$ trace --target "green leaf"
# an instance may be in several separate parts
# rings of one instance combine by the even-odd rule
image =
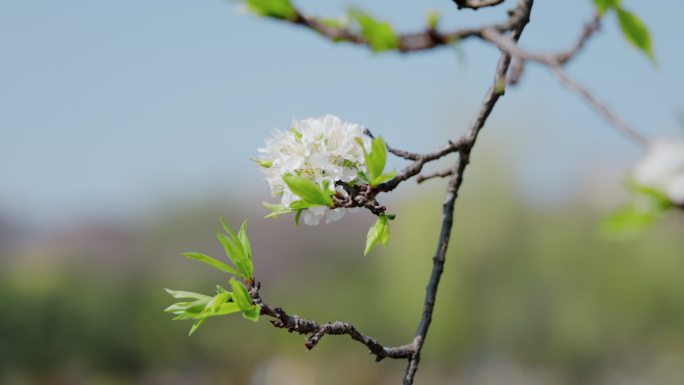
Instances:
[[[280,215],[292,213],[293,211],[292,209],[281,204],[273,204],[266,202],[262,202],[262,203],[267,209],[271,210],[271,213],[270,213],[263,218],[274,218]]]
[[[205,300],[209,301],[212,297],[205,295],[201,294],[187,291],[181,291],[168,289],[164,289],[165,291],[175,298],[179,299],[183,299],[188,298],[199,300]]]
[[[250,159],[255,162],[259,165],[259,166],[264,168],[268,168],[272,167],[273,161],[269,160],[255,159]]]
[[[649,200],[648,204],[655,209],[658,210],[664,211],[668,209],[674,205],[667,195],[661,191],[648,186],[641,185],[632,179],[628,180],[628,189],[634,194],[638,197],[639,195],[643,199],[647,199]]]
[[[164,312],[167,312],[175,314],[181,314],[187,311],[193,311],[190,309],[195,306],[195,302],[178,302],[180,303],[175,303],[164,309]],[[203,304],[200,308],[195,310],[196,311],[201,311],[204,307],[207,304]]]
[[[199,319],[195,321],[195,322],[191,328],[188,335],[191,336],[195,333],[195,332],[206,320],[206,318],[202,318],[204,319]]]
[[[378,218],[376,222],[368,231],[364,255],[367,255],[371,250],[374,247],[378,244],[387,245],[389,240],[389,232],[388,217],[382,213]]]
[[[195,321],[189,333],[191,335],[200,327],[207,318],[217,316],[224,315],[241,311],[240,307],[234,302],[228,302],[233,298],[233,294],[227,291],[221,287],[217,285],[217,294],[213,297],[191,292],[165,289],[167,292],[176,298],[190,298],[196,300],[191,302],[178,302],[168,307],[163,311],[169,312],[175,315],[174,320],[181,320],[194,319]]]
[[[244,279],[251,279],[253,276],[253,265],[244,248],[241,241],[222,219],[221,222],[226,234],[217,233],[217,238],[223,246],[228,257],[237,268],[240,274],[237,274]]]
[[[297,211],[305,209],[316,206],[320,206],[319,204],[315,204],[307,202],[303,200],[298,200],[290,203],[290,209],[293,211]]]
[[[212,313],[218,310],[222,304],[226,303],[231,297],[231,293],[227,292],[223,293],[220,293],[214,296],[211,301],[208,302],[204,310]]]
[[[254,321],[258,321],[259,316],[260,312],[260,306],[253,304],[252,298],[250,296],[247,289],[243,283],[239,281],[234,278],[231,278],[230,283],[233,289],[233,298],[238,307],[242,310],[244,318]]]
[[[228,314],[239,312],[240,310],[239,306],[235,303],[233,302],[228,302],[222,304],[210,314],[202,315],[200,316],[206,317],[204,318],[215,316],[227,315]]]
[[[386,145],[382,137],[379,136],[371,141],[371,151],[367,152],[361,138],[356,138],[357,143],[361,146],[363,152],[368,175],[360,173],[360,176],[368,181],[371,186],[375,186],[388,180],[393,178],[396,174],[395,172],[384,174],[383,173],[386,164],[387,154],[387,150]]]
[[[294,219],[296,225],[299,225],[300,218],[303,211],[303,209],[298,209],[296,212]]]
[[[359,171],[358,174],[361,180],[366,181],[364,182],[370,183],[370,179],[365,172],[361,171]]]
[[[655,63],[655,57],[653,52],[652,41],[648,28],[645,25],[636,15],[622,8],[616,8],[619,24],[625,38],[633,45],[645,53],[651,61]]]
[[[659,217],[659,212],[645,210],[633,204],[629,204],[622,207],[616,211],[603,221],[601,228],[603,234],[612,238],[632,238],[642,232],[654,223]]]
[[[288,186],[292,192],[302,198],[305,202],[316,205],[332,206],[333,202],[330,194],[323,190],[314,182],[303,177],[290,174],[286,174],[281,177]]]
[[[194,312],[190,311],[181,314],[174,318],[174,320],[199,319],[204,319],[212,317],[221,316],[239,312],[241,312],[241,310],[236,303],[232,302],[228,302],[220,305],[216,310],[210,311],[206,311],[202,309],[199,311]]]
[[[249,10],[259,15],[281,19],[292,20],[296,18],[297,12],[289,0],[247,0],[246,4]]]
[[[386,163],[387,153],[386,144],[381,136],[378,136],[372,141],[371,146],[371,152],[370,156],[371,160],[370,164],[368,164],[368,169],[372,179],[376,179],[382,175]]]
[[[594,2],[596,6],[599,13],[599,14],[603,14],[603,13],[612,8],[620,7],[619,6],[620,0],[594,0]]]
[[[240,281],[236,280],[235,278],[231,278],[230,283],[233,290],[233,297],[234,301],[241,310],[245,311],[251,309],[253,305],[252,300],[245,285]]]
[[[251,260],[252,254],[250,241],[249,240],[246,231],[246,227],[247,221],[245,220],[242,224],[238,234],[238,238],[240,241],[247,257],[247,259]]]
[[[664,213],[674,205],[667,196],[660,191],[647,186],[640,185],[631,179],[628,183],[628,187],[634,195],[633,202],[620,208],[603,221],[601,228],[603,234],[612,238],[632,238],[638,235],[658,220]]]
[[[234,268],[227,264],[217,260],[207,255],[197,252],[188,252],[186,253],[182,253],[181,255],[187,258],[199,261],[207,264],[217,269],[227,273],[237,275],[241,275]]]
[[[439,12],[432,10],[427,15],[427,23],[428,29],[433,31],[436,29],[439,22],[440,15]]]
[[[376,186],[380,184],[388,181],[392,179],[396,176],[396,171],[391,171],[393,172],[385,173],[383,174],[374,179],[371,184],[372,186]]]
[[[392,26],[386,22],[381,22],[376,20],[366,13],[358,9],[351,9],[348,14],[360,25],[361,33],[368,42],[371,49],[376,52],[391,50],[399,48],[400,40],[394,32]]]
[[[261,307],[260,305],[255,305],[253,308],[246,311],[243,311],[243,317],[247,319],[252,321],[257,322],[259,318]]]
[[[293,128],[292,126],[291,131],[294,135],[297,140],[301,140],[303,135],[294,127]]]

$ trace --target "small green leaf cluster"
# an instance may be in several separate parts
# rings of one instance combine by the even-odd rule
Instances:
[[[652,62],[656,61],[653,50],[653,44],[649,30],[640,18],[630,11],[624,8],[621,4],[621,0],[594,0],[596,6],[599,14],[603,14],[609,11],[613,11],[616,13],[620,27],[625,38],[629,43],[645,53]]]
[[[390,180],[396,176],[396,171],[384,172],[387,156],[387,147],[382,137],[378,136],[371,143],[371,152],[367,152],[362,143],[359,139],[359,143],[363,150],[367,173],[361,173],[360,177],[373,187]],[[375,224],[368,231],[364,253],[365,256],[378,244],[387,246],[389,239],[389,220],[394,219],[394,214],[379,214]]]
[[[357,137],[357,141],[363,150],[367,173],[360,173],[360,177],[373,187],[390,180],[396,176],[395,170],[384,174],[384,169],[386,164],[387,154],[387,150],[386,145],[382,137],[379,136],[371,141],[371,152],[366,151],[362,141]]]
[[[380,21],[374,18],[367,13],[357,8],[353,8],[349,10],[349,16],[358,24],[361,34],[367,41],[371,49],[375,52],[379,52],[398,49],[400,45],[400,40],[389,23]]]
[[[613,238],[621,238],[626,239],[631,238],[639,234],[658,221],[663,215],[667,211],[673,207],[674,205],[668,197],[660,191],[646,186],[640,185],[633,181],[629,181],[628,186],[633,196],[632,201],[618,209],[603,221],[601,228],[604,235]]]
[[[351,8],[347,13],[347,19],[353,21],[359,33],[367,42],[370,48],[375,52],[394,50],[400,48],[400,39],[395,32],[391,24],[376,19],[367,13],[357,8]],[[290,0],[244,0],[247,9],[256,14],[261,16],[287,20],[296,20],[298,13]],[[348,28],[348,22],[334,19],[320,18],[315,19],[323,25],[333,28]],[[429,20],[431,26],[436,26],[436,20],[432,15]],[[339,38],[340,42],[347,38]]]
[[[246,232],[246,220],[242,225],[237,235],[222,221],[223,228],[225,233],[217,232],[217,238],[224,248],[226,254],[232,265],[223,262],[202,253],[196,252],[182,253],[184,257],[205,263],[223,272],[239,277],[244,281],[241,281],[232,276],[229,282],[231,286],[232,292],[217,285],[215,296],[211,296],[191,292],[166,289],[168,293],[177,299],[185,299],[186,301],[175,303],[164,310],[175,315],[174,320],[183,320],[190,319],[195,320],[189,334],[191,335],[210,317],[242,312],[243,317],[250,320],[258,321],[261,306],[254,304],[247,288],[243,282],[253,282],[254,269],[253,267],[251,245]]]
[[[380,244],[384,247],[386,247],[389,241],[390,232],[389,229],[389,219],[394,217],[390,215],[380,214],[376,222],[368,231],[364,253],[366,256],[376,245]]]
[[[296,10],[289,0],[246,0],[245,3],[248,9],[258,15],[280,19],[292,20],[296,18],[297,14]]]

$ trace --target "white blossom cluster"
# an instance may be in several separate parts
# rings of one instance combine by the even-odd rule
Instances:
[[[677,140],[661,140],[653,142],[646,156],[634,169],[634,175],[635,181],[639,184],[656,190],[663,193],[666,196],[675,204],[681,205],[684,204],[684,142]]]
[[[297,175],[309,179],[322,188],[326,185],[345,196],[347,194],[341,186],[334,187],[338,181],[350,183],[358,179],[360,172],[366,172],[363,150],[358,142],[360,139],[366,149],[370,150],[370,140],[364,133],[363,126],[344,122],[334,115],[327,115],[322,117],[299,120],[293,120],[291,131],[275,130],[272,136],[266,139],[266,147],[258,149],[260,155],[259,162],[265,174],[273,195],[280,198],[281,205],[286,208],[293,202],[301,199],[289,189],[282,177],[287,174]],[[302,210],[301,219],[308,225],[317,225],[323,217],[326,223],[342,218],[345,209],[341,208],[332,209],[324,206],[315,206]]]

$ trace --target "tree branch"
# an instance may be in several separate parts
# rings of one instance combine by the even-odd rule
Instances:
[[[425,164],[434,161],[454,152],[461,151],[467,144],[465,138],[463,138],[455,143],[450,141],[449,144],[441,149],[431,153],[421,155],[411,164],[405,168],[394,178],[375,187],[377,192],[388,192],[394,190],[400,183],[413,177],[419,174]]]
[[[586,40],[596,28],[589,24],[585,29],[585,31],[575,47],[564,53],[554,55],[542,54],[538,54],[526,51],[520,48],[515,41],[505,36],[494,30],[484,30],[482,36],[486,39],[496,44],[500,50],[514,56],[520,60],[527,60],[537,62],[546,65],[553,73],[562,84],[579,95],[623,135],[637,144],[646,147],[650,141],[636,129],[610,109],[607,105],[592,94],[588,89],[572,78],[562,69],[562,64],[570,60],[583,45]]]
[[[416,179],[416,183],[422,183],[425,181],[436,178],[441,178],[453,175],[456,170],[452,167],[449,168],[441,171],[439,171],[424,175],[422,174],[417,176]]]
[[[261,314],[267,316],[274,318],[271,323],[274,327],[287,330],[291,333],[296,332],[303,335],[308,335],[304,346],[309,350],[313,349],[325,335],[348,335],[355,341],[359,342],[367,347],[370,353],[376,356],[376,362],[386,358],[398,359],[411,357],[415,349],[415,344],[410,344],[394,347],[386,347],[372,337],[363,334],[352,324],[348,322],[335,321],[323,323],[319,323],[315,321],[302,318],[296,315],[289,315],[284,309],[277,307],[272,307],[265,303],[260,296],[260,285],[257,283],[250,286],[249,290],[254,303],[261,306]]]
[[[585,25],[580,36],[576,42],[573,47],[566,51],[556,54],[556,59],[560,65],[564,65],[578,54],[584,47],[586,43],[593,34],[600,29],[601,21],[601,14],[595,13],[591,21]]]
[[[643,147],[648,147],[649,143],[648,139],[626,121],[615,113],[603,102],[596,97],[585,87],[573,79],[558,65],[552,65],[550,68],[558,80],[571,90],[581,96],[584,100],[604,117],[606,121],[612,125],[623,135],[637,144]]]
[[[479,134],[496,103],[503,94],[506,89],[501,87],[501,81],[505,78],[512,57],[507,52],[502,52],[496,69],[494,83],[488,91],[477,114],[470,124],[468,129],[459,142],[463,143],[463,148],[459,150],[460,155],[454,167],[456,171],[450,179],[443,207],[441,229],[436,252],[433,258],[433,267],[427,287],[422,316],[414,338],[415,352],[409,359],[404,379],[404,385],[412,385],[420,360],[420,354],[432,320],[437,292],[443,270],[453,222],[453,212],[459,189],[462,184],[465,170],[469,162],[470,154]],[[520,21],[511,34],[511,39],[517,41],[528,22],[534,0],[519,0],[513,16]]]
[[[504,0],[453,0],[457,5],[459,9],[467,8],[470,9],[477,10],[481,8],[495,6],[501,4]]]
[[[325,335],[349,335],[352,339],[361,343],[380,361],[385,358],[406,358],[408,362],[403,380],[403,385],[412,385],[420,363],[421,352],[431,324],[439,285],[443,272],[453,224],[454,208],[472,150],[479,135],[494,107],[505,91],[506,81],[512,59],[517,59],[510,76],[513,83],[520,77],[526,61],[535,61],[546,65],[552,70],[560,82],[580,95],[624,134],[640,144],[646,144],[647,140],[582,86],[567,75],[561,68],[579,53],[600,25],[600,16],[596,15],[584,28],[578,40],[569,50],[554,54],[538,54],[525,51],[518,47],[517,42],[529,21],[533,0],[518,0],[517,5],[506,22],[473,29],[443,33],[430,29],[419,33],[399,35],[399,51],[404,52],[423,50],[447,44],[458,39],[476,37],[495,43],[501,52],[496,69],[493,83],[485,95],[480,107],[465,133],[455,142],[449,141],[448,145],[432,153],[422,154],[405,151],[387,146],[389,153],[413,162],[403,169],[396,177],[365,192],[373,201],[376,193],[391,191],[404,181],[416,176],[419,183],[432,178],[450,177],[442,209],[441,228],[433,261],[433,266],[426,288],[421,317],[413,339],[409,344],[393,347],[386,347],[373,338],[363,334],[352,323],[337,321],[320,324],[314,321],[287,314],[283,309],[270,307],[260,299],[258,286],[250,288],[254,302],[261,305],[261,314],[274,318],[271,322],[275,327],[308,335],[305,344],[308,350],[316,346]],[[313,30],[334,41],[342,40],[362,45],[368,45],[368,41],[359,33],[345,26],[339,27],[330,25],[297,12],[297,17],[289,21]],[[419,175],[424,165],[458,151],[459,156],[451,168],[426,175]],[[454,0],[460,8],[476,9],[500,4],[504,0]],[[372,136],[369,130],[366,135]]]
[[[423,31],[412,33],[398,34],[398,52],[405,53],[419,51],[445,46],[460,40],[476,37],[482,38],[481,34],[484,29],[493,29],[503,33],[513,30],[519,23],[515,14],[511,13],[512,17],[501,23],[488,25],[478,28],[469,28],[446,32],[441,32],[429,27]],[[304,15],[299,9],[295,8],[296,15],[292,19],[275,18],[282,21],[286,21],[312,30],[332,41],[344,41],[360,45],[370,45],[363,34],[345,25],[338,26],[327,23],[316,17]],[[466,5],[458,7],[476,9],[487,6],[492,6],[502,3],[504,0],[469,0],[461,2]]]

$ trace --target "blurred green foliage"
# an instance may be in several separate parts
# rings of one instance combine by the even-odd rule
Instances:
[[[433,324],[425,351],[420,383],[450,383],[519,384],[543,380],[545,384],[585,384],[622,383],[619,376],[661,384],[682,384],[684,377],[684,327],[684,241],[681,236],[681,223],[663,222],[646,231],[639,239],[616,243],[606,240],[596,233],[603,214],[578,203],[543,209],[516,200],[502,181],[472,179],[465,185],[456,212],[454,232]],[[7,384],[186,384],[371,384],[399,382],[404,362],[374,362],[359,345],[344,337],[327,337],[314,352],[305,352],[302,337],[271,328],[266,322],[255,324],[236,317],[218,317],[188,339],[186,324],[171,322],[161,310],[170,303],[162,288],[170,283],[208,292],[227,275],[179,257],[174,251],[196,248],[220,254],[210,236],[219,212],[231,217],[260,218],[263,213],[227,212],[219,209],[182,210],[135,229],[137,248],[128,255],[115,256],[130,265],[116,271],[83,261],[72,262],[56,248],[47,248],[44,269],[36,273],[36,260],[32,255],[15,256],[0,270],[0,383]],[[441,192],[394,203],[393,242],[376,254],[364,257],[359,250],[372,216],[359,214],[338,223],[313,228],[293,226],[289,220],[250,220],[256,276],[263,283],[262,294],[266,301],[294,313],[324,321],[334,319],[347,320],[389,345],[408,342],[417,325],[439,225]]]

